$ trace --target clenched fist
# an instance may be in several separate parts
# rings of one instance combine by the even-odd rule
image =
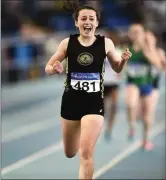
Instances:
[[[127,47],[124,53],[123,51],[122,57],[121,55],[122,61],[123,61],[127,62],[128,60],[132,55],[132,54]]]
[[[63,68],[62,64],[58,61],[55,61],[55,62],[52,67],[52,73],[62,73],[63,72]]]

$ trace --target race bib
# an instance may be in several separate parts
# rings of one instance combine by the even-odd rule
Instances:
[[[127,73],[128,71],[128,74],[132,77],[143,77],[147,75],[149,70],[149,67],[145,65],[141,65],[133,64],[134,65],[129,65],[128,68]]]
[[[97,92],[100,91],[100,74],[98,73],[82,73],[72,72],[71,75],[71,85],[73,89],[77,90],[81,90],[85,91],[89,93],[93,92]]]

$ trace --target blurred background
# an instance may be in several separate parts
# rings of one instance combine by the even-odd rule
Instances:
[[[76,31],[71,14],[65,12],[61,5],[62,1],[54,1],[22,0],[24,1],[16,0],[2,0],[2,31],[1,29],[2,37],[2,63],[2,84],[7,84],[16,83],[25,80],[32,80],[44,77],[45,75],[43,68],[49,58],[56,50],[58,44],[63,38]],[[165,14],[166,8],[165,1],[147,1],[137,0],[139,1],[131,0],[115,0],[88,1],[84,0],[83,3],[91,4],[96,7],[102,10],[101,20],[99,30],[104,30],[104,28],[108,28],[111,34],[112,29],[121,36],[124,36],[129,26],[132,22],[141,22],[159,34],[163,41],[163,43],[166,43],[166,36],[165,27],[166,29]]]
[[[59,42],[70,34],[77,32],[70,13],[65,12],[61,5],[62,1],[46,0],[1,0],[1,74],[2,92],[1,101],[2,123],[2,177],[10,179],[31,178],[77,178],[79,158],[66,160],[63,153],[61,138],[62,138],[60,124],[60,108],[61,96],[63,91],[64,73],[60,75],[47,77],[44,70],[46,64],[49,59],[56,51]],[[114,43],[118,42],[122,46],[128,43],[127,31],[129,26],[135,22],[143,23],[146,27],[155,31],[160,36],[162,47],[166,51],[166,1],[162,0],[158,1],[148,0],[150,1],[136,0],[103,0],[95,1],[83,0],[80,2],[92,5],[101,10],[102,14],[98,33],[110,36]],[[105,144],[102,135],[97,145],[96,160],[96,168],[99,169],[107,163],[109,159],[113,159],[116,155],[129,146],[131,142],[126,140],[127,127],[124,98],[124,80],[121,86],[121,92],[119,103],[119,118],[124,120],[115,126],[116,138],[117,138],[113,144]],[[165,169],[165,162],[163,162],[163,158],[165,150],[162,142],[165,136],[162,137],[156,141],[158,147],[162,146],[162,150],[150,155],[144,155],[137,154],[137,158],[148,161],[151,157],[158,158],[154,160],[159,167],[157,172],[156,166],[149,169],[144,168],[137,170],[141,168],[141,164],[136,164],[135,169],[131,172],[131,164],[127,161],[125,165],[106,175],[107,178],[125,177],[134,179],[134,177],[144,178],[151,177],[150,174],[156,170],[157,177],[163,178]],[[157,111],[157,117],[160,121],[165,122],[165,102],[163,98],[165,97],[165,76],[161,77],[161,91],[160,102]],[[133,159],[129,161],[133,164],[138,160]],[[119,135],[119,130],[124,136]],[[138,140],[141,133],[138,133]],[[137,128],[141,130],[141,125]],[[140,172],[144,172],[139,176]]]

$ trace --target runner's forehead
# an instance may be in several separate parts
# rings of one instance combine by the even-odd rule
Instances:
[[[80,18],[89,17],[96,18],[96,12],[94,10],[84,9],[79,12],[79,16]]]
[[[139,32],[144,31],[144,30],[143,26],[139,25],[132,25],[129,29],[130,32],[135,31]]]

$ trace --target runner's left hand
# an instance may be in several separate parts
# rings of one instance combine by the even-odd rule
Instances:
[[[124,60],[125,62],[129,60],[129,59],[132,55],[132,53],[128,50],[130,49],[126,48],[125,52],[123,52],[121,57],[123,62]]]

